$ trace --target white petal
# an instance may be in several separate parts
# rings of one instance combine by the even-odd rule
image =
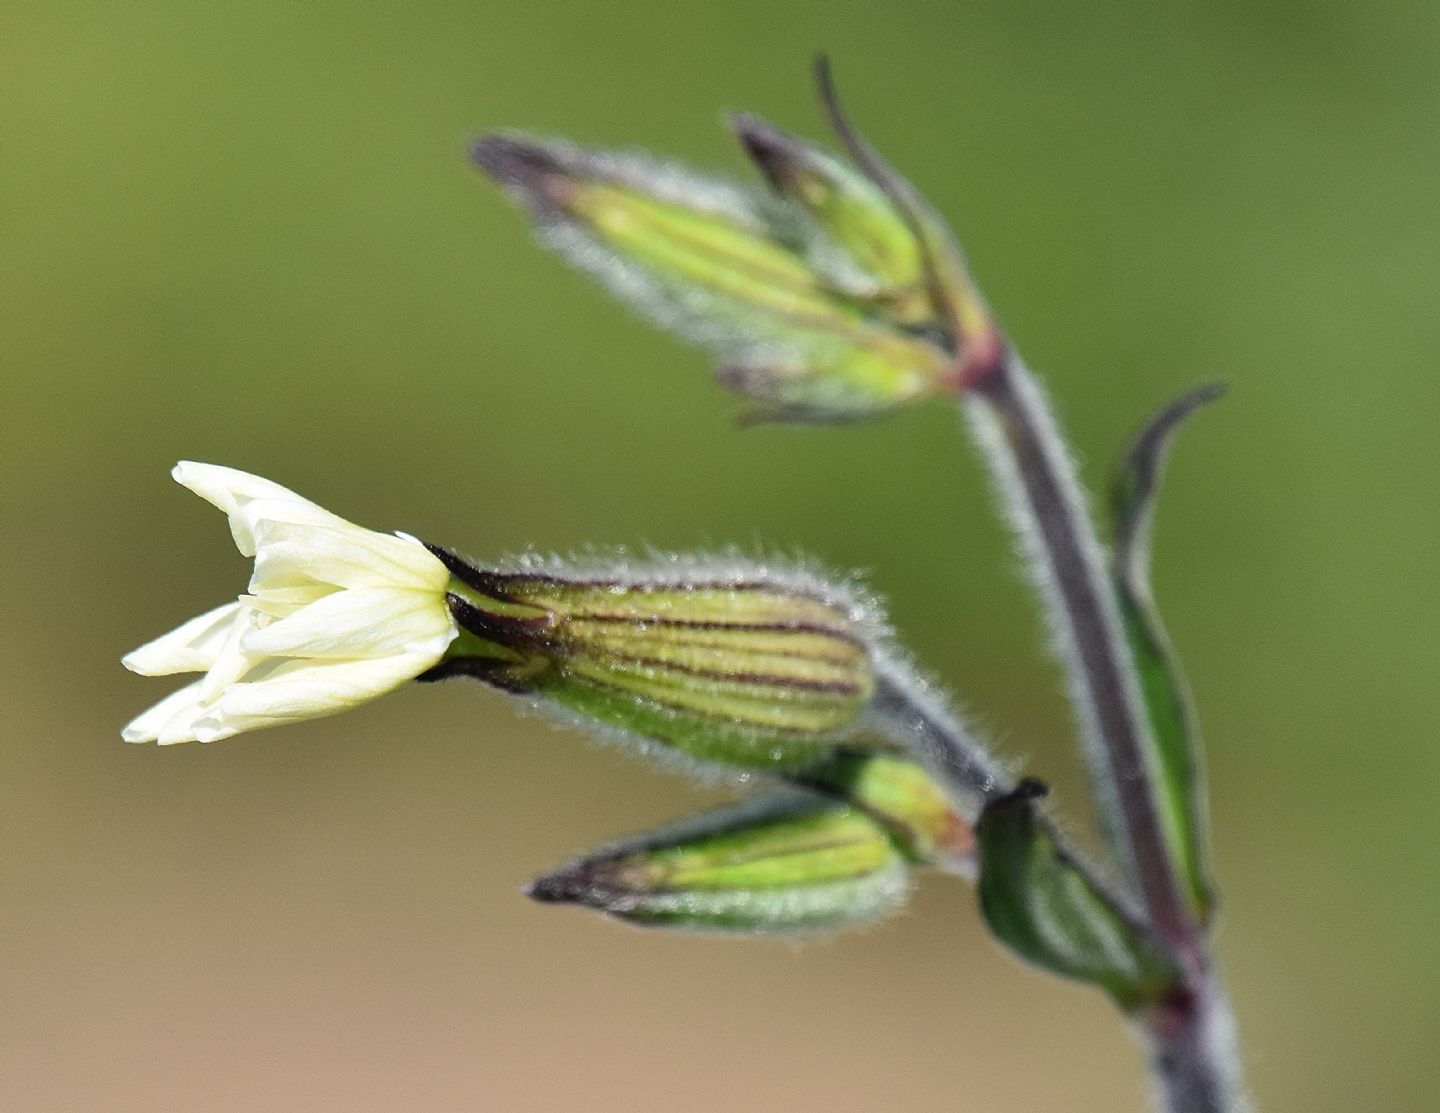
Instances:
[[[179,482],[227,514],[236,544],[244,556],[254,555],[253,524],[256,518],[248,509],[258,501],[267,505],[267,512],[291,520],[302,520],[320,524],[348,524],[338,517],[290,490],[261,477],[226,467],[183,460],[172,471],[172,476]]]
[[[268,479],[225,466],[182,460],[172,470],[172,477],[179,483],[213,504],[227,514],[232,514],[244,503],[260,498],[306,502],[301,496]]]
[[[256,625],[256,617],[252,609],[246,606],[230,627],[214,661],[201,682],[201,696],[206,702],[215,700],[226,687],[238,681],[250,671],[254,662],[243,650],[243,639]]]
[[[327,596],[343,590],[332,585],[309,582],[303,585],[291,587],[282,587],[267,585],[263,596],[247,595],[242,597],[256,613],[275,619],[287,617],[303,607],[308,606]]]
[[[157,676],[183,672],[206,671],[213,665],[239,612],[243,610],[243,603],[231,602],[190,620],[168,633],[141,646],[121,659],[125,667],[141,675]]]
[[[290,661],[257,681],[234,684],[192,724],[195,737],[207,743],[246,731],[332,714],[378,697],[413,679],[438,661],[440,653],[418,652],[368,660],[331,662]]]
[[[255,568],[250,590],[261,597],[272,591],[304,586],[318,582],[346,588],[385,587],[442,593],[450,577],[443,563],[416,541],[370,531],[347,524],[339,528],[265,520],[256,524],[254,534],[257,544]]]
[[[262,526],[269,523],[281,523],[297,526],[311,526],[363,533],[371,532],[305,500],[288,500],[261,498],[245,503],[229,516],[232,534],[245,556],[254,555],[255,548],[259,545],[258,534]]]
[[[440,595],[435,592],[369,588],[335,592],[265,627],[251,627],[240,645],[250,657],[269,656],[358,659],[388,656],[412,650],[441,654],[456,634],[455,624]]]
[[[138,716],[123,728],[122,737],[126,742],[141,743],[159,741],[163,744],[194,739],[193,732],[186,738],[170,736],[176,732],[167,730],[172,723],[187,723],[199,715],[204,706],[200,693],[201,683],[197,681],[176,691]]]

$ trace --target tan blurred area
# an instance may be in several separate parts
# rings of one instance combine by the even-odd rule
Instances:
[[[836,569],[865,568],[921,662],[947,678],[1000,753],[1054,783],[1061,811],[1084,829],[1083,783],[1043,631],[975,461],[942,405],[847,430],[738,429],[700,354],[654,332],[535,246],[522,218],[464,162],[467,142],[488,128],[520,126],[742,171],[717,115],[741,106],[815,134],[806,67],[824,46],[865,129],[957,225],[992,302],[1053,390],[1092,483],[1150,410],[1200,378],[1228,378],[1233,394],[1182,436],[1157,523],[1156,590],[1193,680],[1208,738],[1226,964],[1259,1108],[1266,1113],[1432,1110],[1440,1010],[1437,758],[1440,335],[1436,117],[1440,11],[1406,4],[1102,5],[705,3],[110,4],[13,0],[0,17],[0,893],[0,1109],[17,1113],[514,1111],[1141,1111],[1148,1093],[1139,1051],[1101,996],[1022,970],[985,937],[965,884],[926,877],[904,916],[866,932],[803,945],[648,933],[525,900],[520,885],[569,856],[724,797],[531,718],[473,683],[418,686],[343,716],[203,746],[125,746],[118,729],[170,686],[123,672],[121,653],[243,589],[246,572],[217,513],[167,479],[181,457],[260,471],[366,526],[403,529],[484,557],[614,544],[806,550]]]

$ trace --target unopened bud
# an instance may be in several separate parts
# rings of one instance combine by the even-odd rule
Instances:
[[[973,824],[955,810],[942,787],[921,764],[903,756],[863,751],[842,751],[820,764],[791,777],[791,781],[853,804],[887,825],[901,850],[915,863],[934,866],[969,877],[975,874],[975,840]]]
[[[744,148],[778,194],[795,201],[811,214],[828,238],[872,284],[872,297],[897,321],[913,325],[932,323],[936,315],[926,293],[924,260],[918,237],[892,202],[862,174],[825,151],[751,114],[736,114],[730,122]]]
[[[833,929],[877,918],[899,906],[906,891],[907,867],[884,826],[857,808],[806,797],[786,797],[731,806],[624,842],[570,863],[530,884],[529,893],[536,900],[581,904],[637,924],[715,931],[770,933]]]
[[[777,770],[807,766],[827,757],[857,730],[876,690],[871,659],[872,626],[862,608],[843,592],[806,578],[739,568],[712,573],[682,564],[643,575],[622,569],[599,577],[482,570],[446,550],[431,547],[452,572],[450,608],[462,632],[432,676],[470,674],[503,689],[526,694],[630,740],[664,744],[696,759],[728,766]]]
[[[716,352],[726,385],[770,404],[769,416],[846,418],[869,416],[940,389],[951,360],[949,354],[916,330],[869,286],[859,289],[822,264],[815,243],[825,233],[801,207],[635,156],[585,150],[559,141],[506,134],[485,137],[473,148],[475,161],[532,212],[548,242],[665,326],[676,329]]]

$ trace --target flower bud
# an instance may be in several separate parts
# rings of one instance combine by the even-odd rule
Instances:
[[[783,797],[731,806],[634,838],[572,862],[530,884],[529,894],[538,901],[582,904],[636,924],[713,931],[775,933],[838,928],[876,918],[899,907],[906,890],[907,868],[884,826],[856,808],[806,797]]]
[[[475,161],[532,212],[549,243],[663,325],[682,332],[717,353],[722,379],[733,389],[769,403],[771,416],[846,418],[869,416],[940,388],[951,357],[875,298],[875,284],[852,265],[849,279],[820,264],[822,231],[803,208],[635,156],[584,150],[559,141],[506,134],[483,138],[474,149]]]
[[[953,873],[972,877],[975,871],[975,838],[973,824],[955,810],[941,786],[921,764],[899,755],[849,750],[836,753],[831,759],[789,777],[790,781],[857,806],[887,826],[901,851],[914,863],[939,867]]]
[[[737,115],[732,123],[744,147],[772,187],[773,196],[760,195],[642,157],[581,149],[568,143],[508,133],[482,138],[473,149],[475,162],[532,213],[548,243],[662,324],[710,348],[718,355],[717,375],[730,389],[769,404],[754,417],[793,420],[840,420],[872,417],[916,399],[975,386],[995,373],[1006,358],[1004,339],[948,226],[922,196],[854,128],[840,104],[824,61],[818,71],[820,101],[850,164],[751,115]]]
[[[449,606],[462,632],[430,679],[459,674],[477,677],[505,690],[533,695],[542,705],[565,710],[588,726],[607,727],[625,739],[662,744],[691,757],[728,766],[776,770],[806,766],[827,757],[859,728],[875,690],[871,658],[873,627],[861,607],[844,593],[803,576],[742,568],[709,569],[676,562],[651,573],[622,568],[595,577],[534,571],[494,572],[476,568],[451,552],[431,547],[453,574]]]
[[[731,126],[748,154],[778,194],[792,200],[809,212],[833,246],[846,255],[852,272],[858,272],[870,287],[870,296],[885,307],[887,314],[901,323],[915,325],[935,322],[936,315],[926,294],[923,252],[914,232],[893,203],[862,174],[815,145],[797,137],[756,116],[743,113],[732,116]],[[816,265],[826,265],[823,256]]]

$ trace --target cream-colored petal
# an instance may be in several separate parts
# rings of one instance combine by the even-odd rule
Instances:
[[[172,470],[172,477],[179,483],[214,505],[228,515],[233,513],[244,503],[261,498],[305,502],[302,496],[268,479],[230,467],[192,461],[180,461]]]
[[[412,650],[442,654],[456,634],[456,626],[441,596],[434,592],[405,591],[388,588],[364,588],[335,592],[273,623],[248,629],[242,641],[243,651],[252,657],[271,656],[362,659],[388,656]]]
[[[184,623],[172,631],[137,648],[122,658],[122,665],[138,674],[153,676],[208,670],[215,662],[238,615],[244,608],[241,602],[232,602],[216,608]]]
[[[350,526],[339,528],[269,521],[256,524],[257,553],[250,591],[262,597],[272,590],[286,589],[320,582],[346,588],[385,587],[442,593],[450,577],[443,563],[418,542]]]
[[[247,605],[233,622],[215,660],[201,682],[201,698],[206,701],[213,701],[230,685],[242,679],[251,669],[255,662],[243,649],[243,639],[256,625],[256,615]]]
[[[193,732],[201,741],[209,742],[239,733],[332,714],[375,698],[411,680],[439,661],[439,653],[419,652],[369,660],[329,662],[294,660],[281,666],[258,681],[234,684],[193,723]]]
[[[263,526],[272,523],[281,523],[294,526],[313,526],[367,534],[371,532],[344,519],[312,503],[302,500],[295,501],[261,498],[242,504],[230,517],[231,530],[237,544],[246,555],[252,555],[259,544],[258,533]]]
[[[172,693],[139,715],[122,729],[122,737],[126,742],[141,743],[158,741],[171,723],[180,720],[188,720],[198,715],[203,705],[200,693],[201,683],[196,681]],[[171,741],[179,741],[183,739],[175,738]]]
[[[303,585],[291,587],[277,587],[267,584],[264,595],[247,595],[243,597],[257,614],[276,619],[285,618],[327,596],[343,590],[333,585],[310,582]]]
[[[256,518],[251,508],[257,501],[266,504],[266,513],[292,520],[303,520],[318,524],[348,524],[341,519],[292,491],[262,477],[222,466],[182,460],[172,471],[172,476],[179,482],[227,514],[236,544],[243,555],[254,556],[253,525]]]

